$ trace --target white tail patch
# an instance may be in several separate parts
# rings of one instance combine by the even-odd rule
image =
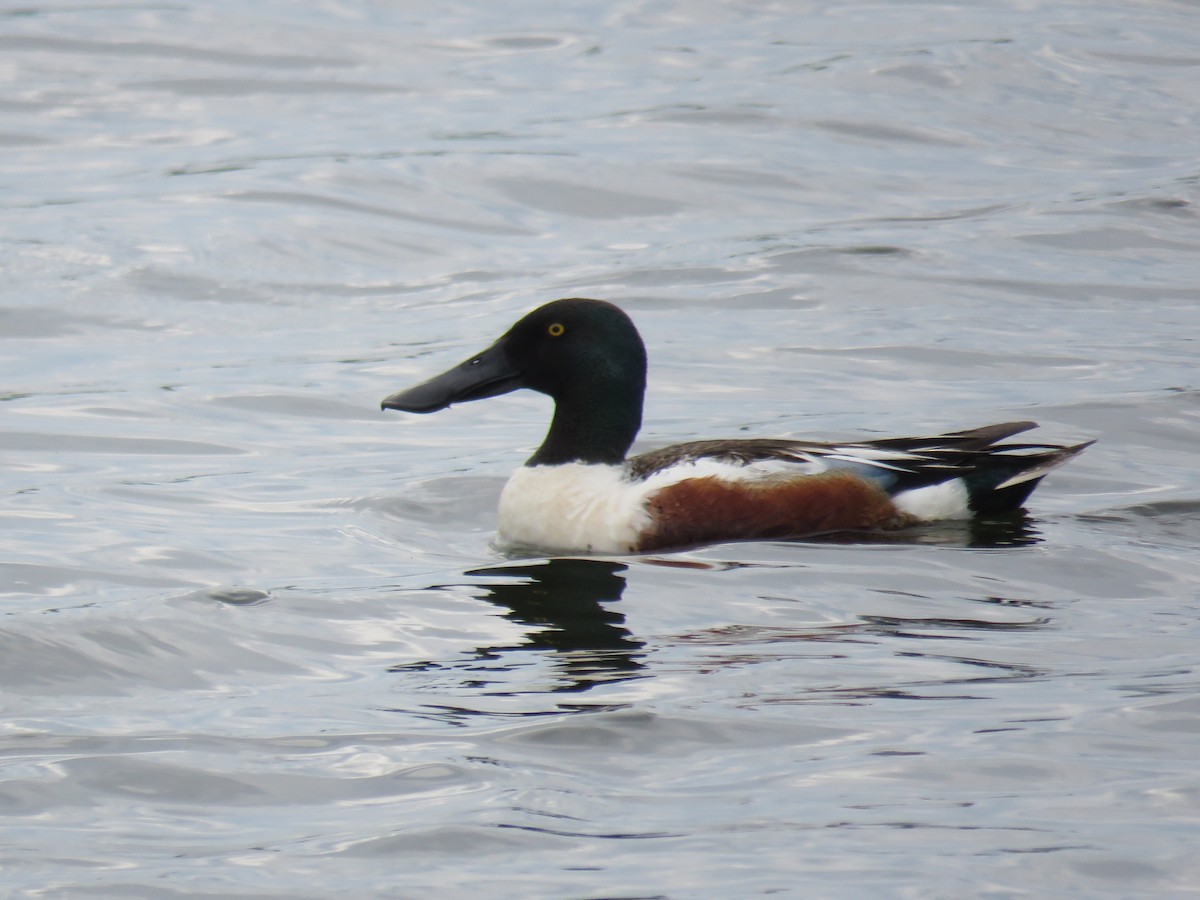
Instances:
[[[932,521],[948,519],[965,519],[971,516],[968,493],[962,478],[955,478],[937,484],[901,492],[893,497],[893,502],[897,508],[921,521]]]

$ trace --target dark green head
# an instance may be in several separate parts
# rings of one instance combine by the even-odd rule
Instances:
[[[621,309],[605,301],[575,298],[553,301],[526,315],[491,347],[445,373],[383,401],[382,407],[412,412],[434,412],[455,403],[495,396],[525,387],[547,394],[555,400],[556,412],[546,440],[528,464],[556,464],[568,462],[615,463],[622,461],[640,426],[647,365],[644,345],[633,323]]]

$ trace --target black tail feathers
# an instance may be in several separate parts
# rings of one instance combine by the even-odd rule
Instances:
[[[992,448],[993,454],[980,459],[977,468],[963,479],[967,490],[970,509],[977,514],[994,514],[1007,512],[1020,508],[1048,472],[1075,457],[1095,441],[1090,441],[1067,447],[1035,444],[1017,445],[1001,445]],[[1005,453],[993,453],[1002,449]]]

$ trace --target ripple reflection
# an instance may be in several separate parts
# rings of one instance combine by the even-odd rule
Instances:
[[[626,584],[624,564],[604,560],[562,558],[469,570],[463,574],[490,580],[451,585],[437,585],[434,589],[483,589],[482,598],[505,610],[503,617],[523,627],[524,640],[519,644],[479,646],[466,665],[477,684],[480,680],[479,662],[501,660],[496,672],[500,676],[524,664],[519,654],[531,652],[545,654],[557,674],[557,683],[544,689],[549,693],[584,692],[599,684],[609,684],[636,678],[644,668],[645,645],[625,627],[625,616],[608,605],[622,597]],[[412,671],[413,665],[392,666],[394,672]],[[420,664],[417,668],[441,668],[441,664]],[[451,668],[465,667],[460,661]]]

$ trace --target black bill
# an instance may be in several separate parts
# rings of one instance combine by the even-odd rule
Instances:
[[[382,408],[417,413],[430,413],[444,409],[453,404],[501,395],[523,387],[522,373],[510,363],[502,345],[498,343],[440,375],[409,389],[387,397],[381,403]]]

